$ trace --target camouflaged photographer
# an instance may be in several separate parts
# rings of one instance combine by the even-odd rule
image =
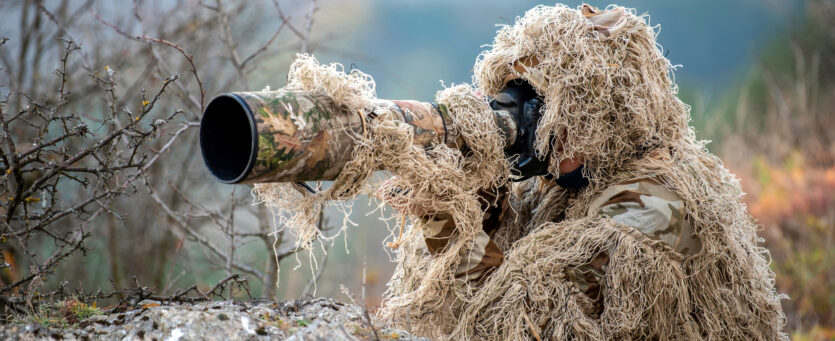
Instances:
[[[377,194],[398,210],[403,224],[395,243],[398,264],[380,312],[382,317],[417,334],[443,339],[688,339],[785,339],[783,314],[766,250],[758,245],[757,226],[742,203],[738,181],[705,147],[689,125],[689,108],[677,98],[671,65],[658,47],[647,15],[637,16],[634,10],[611,5],[605,11],[586,5],[574,9],[561,5],[536,7],[499,30],[493,44],[475,61],[475,88],[463,84],[443,90],[436,95],[437,104],[377,100],[372,79],[358,70],[346,74],[338,64],[322,65],[307,55],[294,62],[283,92],[219,97],[231,108],[213,113],[215,101],[207,109],[201,129],[201,143],[208,166],[222,182],[281,182],[255,184],[255,196],[284,216],[303,247],[320,237],[312,223],[324,202],[350,199],[361,193]],[[333,178],[333,187],[315,194],[289,182]],[[371,184],[370,174],[383,169],[395,176],[381,184]],[[232,125],[230,115],[242,118]]]

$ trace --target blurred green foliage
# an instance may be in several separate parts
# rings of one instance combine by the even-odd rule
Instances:
[[[17,321],[21,323],[33,322],[49,328],[71,328],[76,326],[81,321],[90,317],[102,314],[102,310],[97,307],[95,303],[91,304],[82,303],[76,300],[69,300],[46,304],[39,305],[35,313],[27,317],[28,321]]]
[[[800,21],[774,39],[752,63],[746,76],[709,110],[693,114],[700,119],[695,122],[702,133],[718,142],[711,147],[741,179],[750,213],[762,223],[765,246],[770,249],[778,290],[790,296],[783,303],[793,338],[800,340],[835,340],[835,206],[835,75],[835,24],[831,19],[835,14],[835,1],[807,1],[805,20]]]

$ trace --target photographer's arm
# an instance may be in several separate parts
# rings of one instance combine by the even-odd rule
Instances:
[[[496,268],[501,265],[504,259],[503,252],[491,238],[500,226],[509,205],[507,187],[503,188],[497,191],[480,190],[479,195],[484,214],[483,221],[483,227],[474,241],[473,247],[469,251],[461,260],[455,274],[456,278],[469,282],[478,283]],[[423,234],[426,245],[431,254],[436,255],[440,253],[458,237],[453,219],[443,212],[432,217],[424,217]]]
[[[466,254],[462,254],[458,267],[455,272],[455,277],[464,281],[478,283],[502,263],[504,259],[503,252],[492,239],[502,222],[509,205],[509,189],[505,186],[497,190],[482,190],[478,193],[483,213],[482,228],[476,237],[473,246]],[[378,192],[385,202],[401,212],[420,217],[423,237],[428,250],[433,256],[443,253],[450,245],[454,244],[458,237],[458,233],[454,220],[447,212],[429,213],[425,209],[411,205],[403,198],[401,190],[391,186],[395,180],[383,185]]]

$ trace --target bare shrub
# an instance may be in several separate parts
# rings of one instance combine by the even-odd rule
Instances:
[[[261,297],[274,298],[277,262],[297,251],[282,234],[273,234],[272,217],[263,207],[253,207],[247,189],[218,185],[204,169],[196,141],[200,115],[211,94],[234,89],[261,88],[250,80],[262,61],[282,57],[289,63],[294,51],[311,51],[320,44],[310,35],[318,5],[315,1],[283,9],[277,0],[262,2],[149,2],[138,0],[122,7],[99,1],[49,3],[32,0],[0,4],[2,12],[21,19],[0,26],[0,99],[0,228],[0,254],[4,261],[0,268],[0,299],[10,311],[32,311],[40,301],[72,294],[94,300],[118,296],[123,303],[126,288],[151,283],[147,291],[184,298],[182,287],[193,287],[192,297],[208,297],[216,290],[204,289],[216,277],[254,280]],[[116,287],[109,295],[95,294],[89,289]],[[270,256],[275,245],[277,257]]]

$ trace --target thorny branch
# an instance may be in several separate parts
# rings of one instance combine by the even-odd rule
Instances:
[[[130,193],[128,186],[135,176],[128,176],[128,171],[146,169],[157,159],[149,157],[148,143],[159,138],[165,125],[182,112],[178,109],[166,117],[157,118],[147,123],[143,119],[149,116],[169,85],[180,77],[178,73],[166,78],[155,94],[149,98],[143,89],[134,113],[126,102],[121,110],[116,109],[123,101],[117,96],[113,70],[107,67],[105,76],[95,72],[89,76],[107,96],[108,111],[96,127],[90,128],[78,114],[65,109],[71,103],[67,86],[70,55],[80,49],[74,42],[66,40],[59,68],[55,71],[58,77],[58,90],[52,101],[34,98],[14,90],[3,94],[0,104],[0,193],[2,214],[0,240],[14,239],[31,263],[29,274],[0,288],[0,294],[22,293],[31,308],[34,287],[63,260],[78,251],[86,254],[85,240],[92,234],[84,228],[100,213],[106,211],[119,218],[119,214],[109,209],[107,203],[117,197]],[[30,241],[40,237],[52,238],[55,248],[46,260],[30,247]],[[9,111],[10,102],[23,104],[18,112]],[[64,219],[72,219],[62,228],[53,224]],[[117,186],[118,179],[126,176],[128,180]],[[7,297],[4,302],[11,304],[16,301]],[[72,194],[71,188],[81,190]]]
[[[239,247],[253,240],[261,240],[270,251],[275,241],[279,244],[284,242],[284,233],[273,234],[269,222],[269,212],[262,207],[251,213],[259,218],[258,230],[254,231],[246,231],[235,219],[235,211],[240,210],[252,210],[252,208],[237,205],[240,199],[233,192],[230,197],[229,205],[221,210],[210,208],[189,198],[189,196],[172,183],[168,182],[169,186],[177,196],[189,209],[184,212],[175,210],[163,200],[157,192],[149,187],[149,192],[152,198],[160,207],[174,224],[176,233],[182,238],[203,245],[209,257],[218,261],[227,272],[238,271],[254,276],[262,280],[266,298],[273,298],[278,263],[283,259],[301,250],[293,246],[285,246],[275,251],[275,256],[271,257],[264,271],[258,270],[247,265],[236,256]],[[246,67],[270,47],[286,26],[301,40],[302,52],[306,52],[315,12],[318,8],[316,1],[311,1],[311,6],[307,14],[303,33],[291,25],[289,16],[285,15],[279,5],[277,0],[273,1],[281,20],[277,29],[262,45],[243,60],[238,51],[239,45],[235,35],[231,33],[232,18],[223,2],[219,0],[215,0],[213,4],[201,3],[201,5],[215,13],[219,24],[219,36],[226,50],[226,59],[231,62],[239,84],[246,87],[249,85],[248,74],[251,70]],[[221,245],[193,228],[197,221],[207,222],[226,239],[225,245]],[[321,271],[315,276],[314,280],[321,276]]]
[[[319,9],[316,0],[311,0],[311,4],[308,12],[305,17],[305,21],[303,30],[300,30],[290,23],[290,16],[286,15],[284,11],[282,10],[278,0],[272,0],[273,3],[278,13],[279,17],[287,26],[299,39],[301,47],[300,50],[301,53],[307,53],[311,52],[309,47],[310,35],[313,25],[315,12]]]
[[[163,39],[154,38],[146,36],[140,36],[135,38],[138,39],[151,41],[172,47],[179,51],[186,59],[191,66],[191,70],[198,85],[200,94],[200,107],[201,113],[205,108],[205,90],[203,89],[203,85],[198,75],[197,68],[194,63],[193,56],[185,51],[183,48],[176,44]]]
[[[153,18],[142,17],[143,2],[134,0],[132,24],[117,20],[109,21],[93,9],[94,0],[89,0],[73,10],[64,3],[57,9],[47,7],[41,0],[22,1],[24,19],[21,26],[20,53],[2,51],[9,38],[0,37],[0,252],[0,272],[11,273],[10,279],[0,278],[0,306],[16,312],[32,311],[43,299],[74,297],[85,302],[118,297],[120,304],[148,299],[161,301],[194,302],[220,296],[231,284],[242,285],[250,275],[263,283],[265,298],[274,298],[278,262],[300,250],[285,242],[283,233],[274,234],[270,213],[265,208],[241,204],[247,191],[233,191],[223,208],[194,199],[193,183],[206,180],[179,166],[195,158],[194,144],[182,140],[194,136],[205,101],[206,86],[223,88],[226,81],[249,87],[248,78],[264,54],[288,31],[298,39],[302,52],[310,52],[309,38],[318,6],[315,0],[302,9],[304,21],[293,26],[277,0],[272,1],[281,19],[270,36],[258,44],[251,45],[252,53],[240,55],[233,14],[249,4],[226,6],[219,0],[212,5],[201,4],[210,10],[181,21],[171,20],[153,29]],[[199,245],[207,258],[230,275],[209,291],[200,291],[195,285],[168,296],[153,293],[134,278],[136,288],[94,293],[71,292],[63,280],[54,291],[46,292],[43,288],[54,282],[56,269],[69,258],[90,252],[91,240],[103,233],[123,233],[115,226],[106,226],[101,217],[127,228],[137,217],[120,205],[120,198],[130,197],[146,209],[155,209],[166,230],[176,238],[162,238],[162,244],[172,250],[157,248],[163,267],[170,252],[179,252],[183,240]],[[121,59],[127,50],[110,52],[105,42],[88,42],[84,49],[79,48],[77,37],[83,37],[76,18],[86,13],[96,18],[93,24],[105,27],[116,36],[133,41],[142,52]],[[203,58],[205,46],[193,40],[195,29],[218,33],[210,42],[220,36],[223,65],[211,64]],[[270,251],[278,244],[275,257],[269,257],[263,269],[248,263],[239,255],[243,246],[257,241]],[[46,81],[37,77],[45,51],[61,52],[53,87],[44,92]],[[217,80],[199,70],[230,69],[234,75]],[[63,38],[60,51],[50,50],[43,40],[50,35]],[[179,97],[189,110],[174,109],[172,95]],[[188,70],[194,81],[184,81],[176,70]],[[169,47],[185,58],[165,58]],[[120,85],[128,73],[139,75],[124,86]],[[115,288],[122,284],[117,270],[112,275]],[[114,269],[120,269],[117,259],[111,259]],[[157,280],[156,288],[170,288]],[[160,169],[180,169],[178,174]],[[26,88],[24,84],[35,86],[41,91]],[[175,16],[174,10],[161,17]],[[73,70],[84,70],[86,77]],[[154,91],[144,90],[150,84]]]
[[[143,285],[133,276],[134,287],[120,288],[110,279],[114,287],[111,291],[96,290],[92,292],[85,292],[80,289],[72,290],[68,289],[68,281],[61,281],[57,289],[46,293],[39,293],[32,295],[31,299],[37,301],[56,300],[60,301],[71,299],[86,302],[93,302],[111,298],[118,298],[118,304],[112,307],[118,310],[124,310],[132,308],[141,308],[140,304],[147,304],[147,300],[160,302],[191,303],[208,301],[215,297],[227,299],[230,295],[223,295],[224,291],[230,292],[235,289],[242,290],[252,297],[246,277],[239,274],[232,274],[219,281],[206,291],[200,290],[195,284],[183,290],[178,290],[172,294],[166,296],[155,293],[152,288]],[[0,296],[0,302],[15,307],[26,302],[20,297],[8,297]]]

